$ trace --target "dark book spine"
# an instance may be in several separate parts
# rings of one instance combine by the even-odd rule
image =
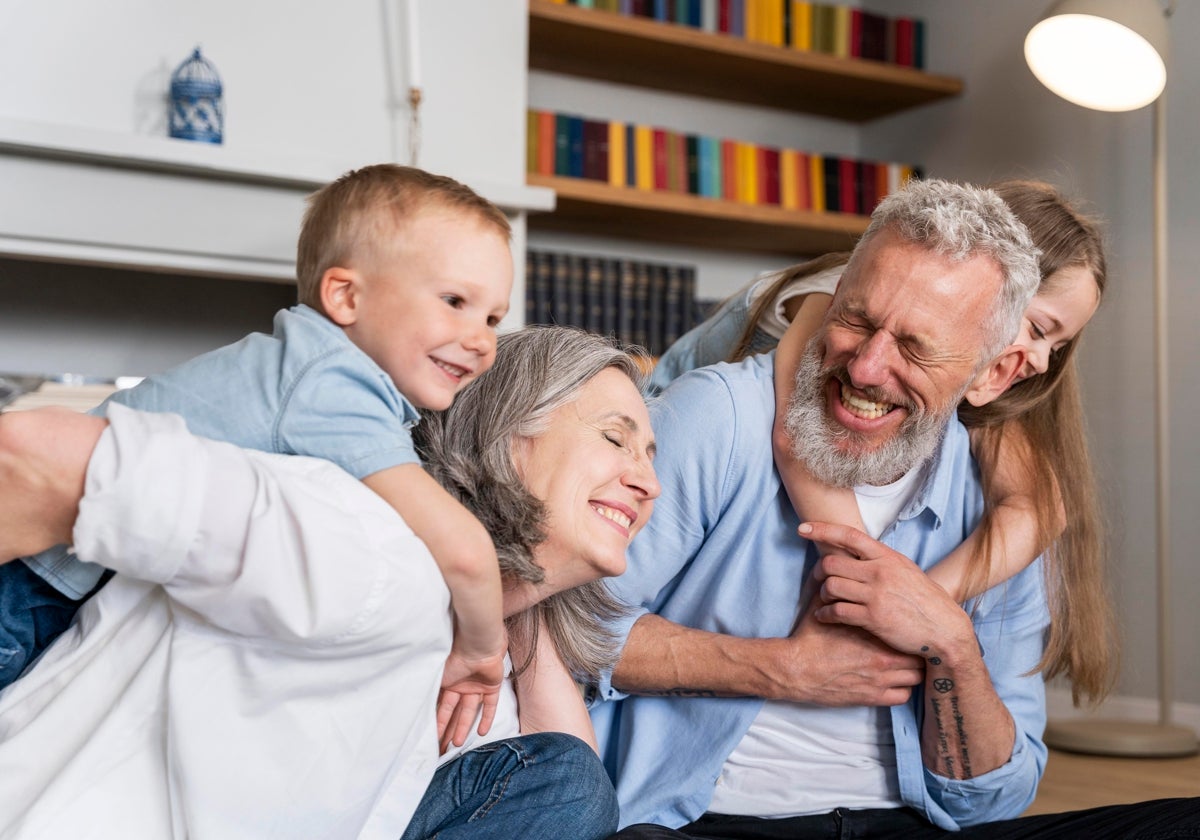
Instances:
[[[648,282],[646,312],[646,327],[645,346],[650,353],[656,356],[661,354],[664,329],[666,290],[665,292],[666,279],[664,267],[661,263],[652,263],[647,266]]]
[[[859,213],[858,201],[859,189],[857,182],[859,171],[856,161],[848,158],[840,158],[839,163],[839,211],[846,213]]]
[[[621,259],[619,266],[619,286],[617,338],[622,344],[632,344],[635,340],[634,317],[637,303],[635,294],[636,278],[636,272],[633,261],[628,259]]]
[[[554,174],[561,176],[569,176],[571,172],[570,151],[570,126],[571,118],[564,114],[555,114],[555,151]]]
[[[634,275],[635,279],[634,294],[633,343],[646,348],[648,342],[649,324],[649,297],[650,281],[648,264],[642,261],[636,261],[634,265]]]
[[[584,295],[586,283],[582,257],[572,253],[568,258],[568,311],[566,324],[577,327],[585,327],[585,312]]]
[[[620,274],[621,270],[620,261],[616,259],[611,258],[602,260],[601,297],[602,314],[600,330],[603,335],[616,336],[618,331]]]
[[[763,167],[765,171],[765,195],[760,195],[760,202],[778,206],[781,202],[780,163],[780,149],[768,147],[763,149]]]
[[[692,133],[685,136],[687,176],[687,192],[694,195],[702,195],[701,183],[700,138]]]
[[[823,177],[824,186],[825,211],[840,211],[840,158],[831,155],[825,157],[822,162],[824,169]]]
[[[683,285],[682,274],[685,267],[675,264],[666,266],[666,280],[664,314],[664,323],[660,353],[664,352],[679,338],[683,331],[682,327],[684,319],[683,310],[684,305],[683,296]]]
[[[582,117],[573,116],[568,119],[569,135],[569,176],[582,178],[584,174],[584,140],[583,136],[584,124]]]
[[[570,305],[569,301],[570,275],[569,255],[555,251],[551,258],[551,280],[550,307],[549,316],[546,322],[559,325],[566,325],[570,323]]]
[[[584,327],[590,331],[599,333],[603,333],[603,303],[602,294],[603,272],[603,258],[596,256],[588,256],[584,261],[585,286],[584,291],[584,304],[585,308]]]

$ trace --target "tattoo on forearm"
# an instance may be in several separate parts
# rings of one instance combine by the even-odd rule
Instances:
[[[647,696],[678,697],[690,697],[713,698],[718,696],[716,692],[708,690],[677,687],[669,689],[639,691],[638,693]]]
[[[934,721],[937,728],[938,750],[938,756],[946,770],[945,775],[951,778],[955,777],[954,767],[956,762],[950,751],[947,734],[944,725],[940,700],[936,698],[931,698],[931,704],[934,715]]]
[[[948,678],[935,678],[932,684],[936,691],[943,694],[950,692],[954,687],[954,683],[952,679]]]
[[[936,666],[941,664],[942,662],[941,658],[937,656],[931,656],[933,657],[928,657],[927,661],[931,664]],[[921,648],[922,653],[927,653],[929,650],[929,646],[926,645]]]
[[[951,706],[956,728],[959,745],[959,753],[962,765],[963,779],[969,779],[973,777],[970,760],[968,745],[968,739],[964,725],[964,719],[959,709],[958,696],[950,697]]]

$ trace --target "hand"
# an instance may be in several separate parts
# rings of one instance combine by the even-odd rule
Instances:
[[[820,560],[812,574],[820,587],[812,615],[821,622],[845,625],[860,628],[900,652],[931,659],[943,654],[951,647],[975,636],[969,617],[944,589],[934,582],[910,559],[853,528],[825,523],[806,523],[799,528],[801,535],[833,547],[837,553],[827,555]]]
[[[899,705],[910,700],[912,687],[924,681],[924,670],[921,658],[897,652],[877,638],[861,629],[818,621],[814,612],[822,605],[816,598],[785,642],[791,655],[786,671],[790,672],[789,685],[778,698],[832,707]]]
[[[438,736],[441,752],[445,752],[451,742],[459,747],[466,741],[476,716],[481,716],[477,733],[484,736],[490,729],[497,709],[500,688],[504,677],[504,650],[492,656],[471,659],[464,656],[455,645],[447,659],[436,714]]]
[[[60,408],[37,409],[0,414],[0,563],[31,554],[61,543],[69,543],[83,493],[86,470],[92,451],[108,422],[101,419]]]

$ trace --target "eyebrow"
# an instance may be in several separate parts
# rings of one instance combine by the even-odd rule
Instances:
[[[640,431],[640,427],[636,421],[628,415],[618,412],[614,412],[605,416],[605,419],[615,420],[625,427],[631,434],[636,434]],[[657,450],[656,442],[652,441],[646,447],[646,453],[652,458],[656,455]]]
[[[938,349],[932,345],[920,335],[913,332],[895,333],[880,326],[878,322],[869,314],[861,304],[851,301],[842,306],[841,314],[851,316],[866,322],[873,331],[884,330],[894,337],[897,343],[906,344],[914,348],[921,356],[932,356],[938,354]]]

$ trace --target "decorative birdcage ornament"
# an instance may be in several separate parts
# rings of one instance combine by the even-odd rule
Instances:
[[[189,58],[176,69],[172,75],[170,89],[171,108],[169,126],[169,135],[174,138],[220,144],[223,138],[223,117],[222,84],[215,67],[202,54],[198,46]]]

